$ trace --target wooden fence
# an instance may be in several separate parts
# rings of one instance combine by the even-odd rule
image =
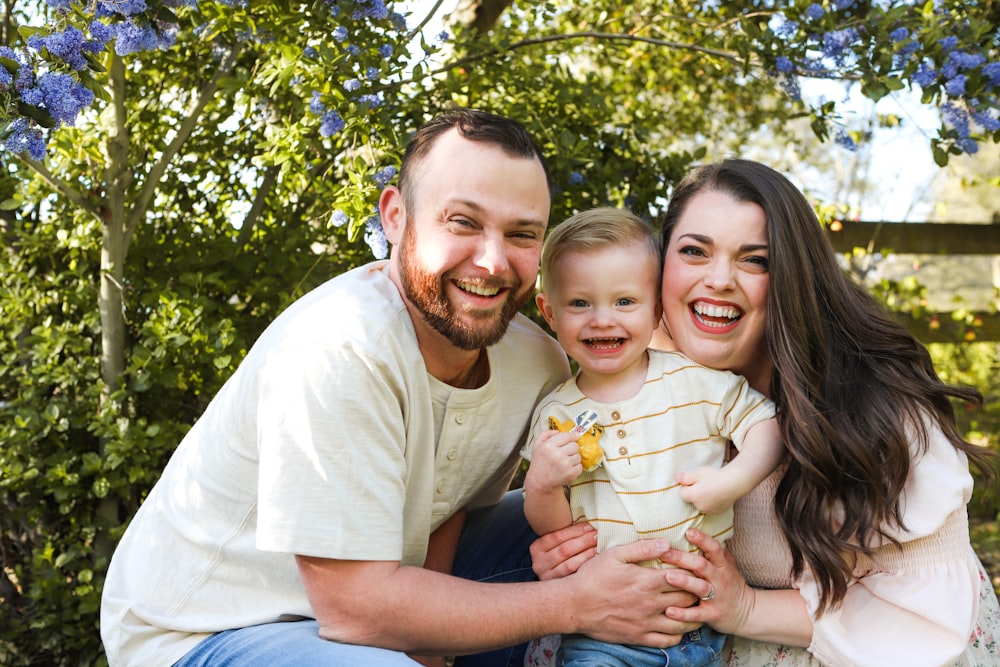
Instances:
[[[861,222],[842,222],[836,231],[829,230],[828,235],[835,249],[840,252],[849,252],[855,248],[863,248],[870,252],[890,251],[894,253],[941,255],[996,255],[992,279],[994,288],[1000,288],[1000,224]],[[972,312],[966,320],[959,322],[953,320],[950,312],[917,318],[901,312],[899,319],[924,342],[955,342],[965,340],[988,341],[1000,341],[1000,317],[996,307],[992,310]]]

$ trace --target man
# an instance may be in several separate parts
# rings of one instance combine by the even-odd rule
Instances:
[[[685,628],[664,618],[663,609],[691,596],[668,592],[664,577],[630,563],[662,554],[667,545],[650,543],[598,557],[569,577],[541,583],[479,583],[531,579],[523,558],[531,538],[515,495],[505,495],[534,403],[569,373],[558,344],[517,312],[532,294],[551,199],[543,157],[523,128],[508,119],[463,109],[434,120],[417,133],[404,155],[398,188],[389,185],[380,196],[381,217],[392,255],[333,279],[296,302],[267,329],[182,443],[123,537],[110,566],[102,603],[102,635],[111,665],[413,665],[410,655],[472,654],[559,632],[585,632],[620,641],[671,644]]]

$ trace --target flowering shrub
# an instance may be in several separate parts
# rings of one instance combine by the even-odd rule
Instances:
[[[1000,140],[998,113],[1000,105],[1000,64],[997,60],[996,27],[969,17],[967,4],[947,1],[924,5],[904,3],[861,3],[854,0],[834,0],[821,4],[792,4],[758,20],[754,29],[765,46],[759,52],[767,65],[783,82],[792,99],[800,98],[799,77],[860,79],[863,93],[875,101],[909,84],[920,87],[924,104],[936,104],[941,110],[942,125],[932,143],[937,164],[947,164],[949,154],[976,153],[981,142]],[[813,125],[822,137],[826,133],[824,122]],[[838,142],[844,142],[843,134],[838,134]]]

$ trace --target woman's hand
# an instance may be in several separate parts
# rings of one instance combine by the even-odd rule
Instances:
[[[666,615],[674,620],[705,623],[722,633],[743,636],[742,629],[746,627],[755,603],[755,591],[748,585],[737,567],[733,557],[718,541],[698,530],[689,530],[686,535],[687,539],[701,550],[704,555],[672,549],[660,559],[678,568],[667,572],[668,582],[697,596],[700,600],[698,605],[686,608],[671,607],[666,610]]]
[[[589,523],[578,523],[539,537],[530,547],[533,571],[540,580],[560,578],[576,572],[580,566],[596,555],[597,535],[596,531]]]

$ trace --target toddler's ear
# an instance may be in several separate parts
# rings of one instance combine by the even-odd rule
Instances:
[[[551,305],[545,292],[539,292],[535,297],[536,304],[543,317],[550,327],[554,328],[554,313]]]

